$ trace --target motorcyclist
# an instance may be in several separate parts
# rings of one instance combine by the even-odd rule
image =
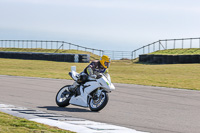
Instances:
[[[95,60],[90,63],[84,70],[81,74],[80,72],[80,75],[76,83],[75,81],[74,84],[69,87],[69,90],[72,92],[74,92],[77,87],[82,83],[86,82],[88,78],[89,75],[92,78],[98,78],[99,73],[107,73],[108,71],[108,69],[110,65],[111,60],[110,59],[107,55],[103,55],[100,59],[101,60]]]

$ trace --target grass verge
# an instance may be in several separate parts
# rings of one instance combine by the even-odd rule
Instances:
[[[150,53],[151,54],[166,55],[191,55],[200,54],[200,48],[189,48],[187,49],[172,49],[162,50]]]
[[[3,133],[72,133],[74,132],[59,129],[55,127],[51,127],[43,124],[41,124],[31,121],[13,116],[0,112],[0,132]]]
[[[139,84],[142,85],[159,86],[177,88],[191,89],[196,90],[200,90],[200,64],[168,64],[164,65],[144,64],[133,63],[129,61],[112,61],[109,71],[112,79],[112,82],[117,83]],[[70,72],[70,67],[74,65],[77,66],[77,72],[81,72],[89,63],[75,63],[59,62],[47,61],[29,60],[7,59],[0,58],[0,75],[12,75],[19,76],[40,77],[47,78],[68,79],[72,79],[68,75],[69,70]]]

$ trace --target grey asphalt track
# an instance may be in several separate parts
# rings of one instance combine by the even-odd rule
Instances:
[[[106,107],[102,111],[98,112],[91,112],[88,108],[84,108],[71,105],[65,108],[58,108],[55,102],[55,97],[58,90],[63,86],[74,82],[70,80],[55,79],[37,78],[10,76],[0,75],[0,103],[9,104],[30,108],[53,113],[82,118],[95,121],[113,124],[130,128],[135,129],[141,131],[145,131],[155,133],[200,133],[200,91],[187,90],[170,88],[158,87],[135,85],[121,84],[115,83],[116,91],[112,92],[109,96],[109,101]]]

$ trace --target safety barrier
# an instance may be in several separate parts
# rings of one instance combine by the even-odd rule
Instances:
[[[150,55],[146,54],[142,54],[144,55],[139,55],[139,62],[148,63],[163,64],[171,64],[186,63],[200,63],[200,55],[158,55],[148,54]]]
[[[55,53],[40,53],[24,52],[0,52],[0,58],[4,58],[21,59],[38,60],[43,60],[54,61],[67,62],[71,62],[88,63],[90,60],[90,55],[88,54],[71,54]]]

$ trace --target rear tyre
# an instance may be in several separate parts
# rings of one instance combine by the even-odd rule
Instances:
[[[56,104],[60,107],[64,107],[69,105],[69,103],[71,96],[70,97],[71,94],[68,88],[70,85],[65,85],[67,86],[62,87],[58,92],[55,99],[56,100]]]
[[[92,97],[92,98],[89,99],[89,107],[91,111],[96,111],[96,112],[101,110],[105,107],[108,102],[109,98],[107,93],[103,91],[102,91],[99,97],[97,98]]]

